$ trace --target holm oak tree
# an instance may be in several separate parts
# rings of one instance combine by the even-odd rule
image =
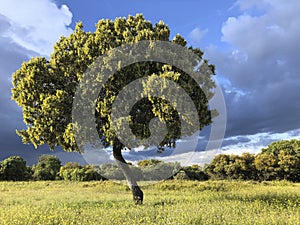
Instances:
[[[202,59],[203,53],[200,49],[186,46],[188,42],[179,34],[170,40],[170,28],[161,21],[155,24],[148,21],[140,14],[126,18],[102,19],[97,23],[95,32],[85,32],[82,23],[77,23],[74,32],[67,37],[61,37],[55,45],[52,53],[49,58],[41,57],[35,57],[24,63],[13,75],[12,99],[16,101],[22,108],[23,118],[27,128],[16,132],[22,137],[23,143],[31,143],[36,147],[46,144],[52,149],[57,145],[66,151],[80,151],[74,133],[74,127],[72,121],[72,106],[77,86],[82,80],[83,74],[96,59],[111,50],[128,43],[136,43],[142,41],[161,41],[168,42],[186,49],[197,55],[198,59],[187,59],[181,63],[193,67],[200,78],[201,86],[186,72],[175,66],[161,62],[149,61],[135,63],[119,69],[106,83],[99,93],[95,109],[95,122],[100,141],[106,146],[113,146],[113,155],[124,174],[132,191],[134,200],[137,204],[142,203],[143,193],[134,179],[131,172],[122,155],[122,151],[126,146],[116,135],[111,117],[112,105],[121,88],[140,78],[146,78],[145,89],[153,84],[157,78],[163,78],[176,83],[185,91],[194,104],[199,121],[198,131],[212,123],[212,111],[209,107],[208,102],[212,97],[215,84],[212,78],[214,74],[214,66],[209,64],[207,60]],[[130,127],[137,138],[143,139],[152,135],[148,125],[154,117],[166,122],[167,134],[157,146],[159,151],[164,151],[164,146],[175,147],[176,141],[182,137],[181,129],[182,123],[191,124],[188,116],[181,115],[167,99],[154,96],[149,96],[143,98],[133,106],[130,112]],[[173,90],[166,86],[161,88],[172,94]],[[201,59],[202,66],[197,68]],[[206,75],[202,75],[204,67]]]

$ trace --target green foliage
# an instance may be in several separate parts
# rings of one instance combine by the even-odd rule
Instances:
[[[170,37],[170,29],[162,21],[154,25],[140,14],[126,18],[116,18],[115,20],[103,19],[97,23],[95,33],[85,32],[81,23],[77,24],[74,32],[68,37],[62,37],[55,45],[49,60],[43,57],[35,58],[23,63],[21,67],[13,74],[12,85],[13,83],[12,98],[22,107],[23,117],[27,128],[16,133],[21,136],[24,143],[33,143],[35,147],[46,144],[52,149],[56,146],[60,146],[67,151],[78,151],[72,127],[71,113],[74,94],[77,86],[86,70],[97,57],[102,56],[109,50],[127,43],[132,43],[144,40],[156,40],[172,42],[187,48],[185,39],[178,34],[172,41]],[[99,137],[105,145],[114,145],[115,137],[111,116],[112,105],[119,91],[130,82],[143,77],[149,77],[145,85],[145,90],[158,77],[163,77],[179,84],[186,92],[195,104],[199,117],[200,129],[212,122],[211,113],[208,107],[208,101],[213,95],[212,90],[215,86],[212,76],[214,72],[214,66],[203,60],[209,71],[208,77],[201,77],[201,84],[207,91],[206,97],[197,83],[187,74],[174,67],[154,62],[145,62],[137,63],[121,69],[107,82],[99,95],[96,106],[96,120]],[[149,136],[149,122],[155,116],[167,122],[168,133],[163,141],[159,145],[160,150],[163,146],[175,146],[176,140],[181,137],[179,126],[178,115],[167,101],[157,98],[149,97],[137,103],[131,113],[131,127],[137,137],[144,138]],[[201,58],[203,54],[200,49],[188,48]],[[184,64],[195,67],[199,61],[193,61],[187,60]],[[191,123],[186,121],[184,116],[183,123]],[[199,76],[202,75],[199,68]]]
[[[141,168],[143,172],[144,175],[143,180],[148,180],[152,181],[159,180],[171,179],[175,173],[176,174],[179,171],[181,167],[179,163],[177,162],[171,163],[173,162],[165,162],[157,160],[149,160],[148,164],[145,160],[142,164],[147,166],[145,166]]]
[[[172,178],[173,176],[180,168],[181,167],[179,163],[166,163],[162,161],[153,159],[148,160],[138,161],[138,167],[133,165],[129,165],[134,177],[137,181],[151,181],[169,179],[167,178]],[[108,163],[106,164],[102,164],[99,168],[99,173],[103,176],[109,179],[118,180],[125,180],[125,178],[120,168],[115,164],[112,164]]]
[[[258,154],[256,158],[256,166],[260,172],[260,179],[268,180],[279,179],[284,179],[296,182],[300,182],[300,140],[296,140],[284,140],[271,143],[267,148],[262,149],[262,153]]]
[[[173,176],[173,179],[176,180],[190,180],[190,178],[184,170],[180,170],[177,174]]]
[[[225,179],[227,178],[226,167],[227,166],[229,165],[229,161],[230,157],[229,155],[221,154],[215,156],[207,168],[207,172],[209,173],[211,177],[219,179]]]
[[[149,160],[145,160],[139,161],[137,165],[141,168],[147,167],[150,166],[156,166],[158,164],[164,162],[160,160],[150,159]]]
[[[41,155],[38,160],[38,161],[37,165],[33,167],[33,172],[34,170],[33,177],[34,179],[39,180],[53,180],[58,179],[58,173],[60,169],[61,165],[61,162],[57,156],[51,155]]]
[[[206,173],[213,179],[231,179],[254,180],[266,181],[273,180],[281,180],[283,179],[295,182],[300,182],[300,140],[282,140],[284,141],[273,142],[266,148],[262,149],[261,153],[254,155],[247,153],[243,153],[241,156],[237,155],[228,155],[224,154],[216,155],[205,170]]]
[[[177,176],[180,176],[180,172],[184,172],[189,179],[192,180],[196,180],[201,181],[208,180],[208,176],[199,165],[194,165],[190,166],[187,166],[182,168],[181,170],[176,176],[177,180],[179,177]]]
[[[243,153],[241,156],[237,155],[222,155],[222,154],[215,156],[215,157],[206,169],[206,171],[212,178],[219,179],[238,179],[245,180],[256,179],[256,175],[257,175],[255,166],[254,165],[255,156],[251,154],[247,153]]]
[[[231,155],[229,164],[226,166],[226,170],[227,176],[231,179],[237,179],[246,180],[255,179],[256,175],[256,169],[254,165],[253,164],[255,157],[254,155],[247,153],[243,153],[241,156],[237,155]]]
[[[258,173],[258,178],[261,180],[272,180],[276,179],[277,175],[278,166],[278,162],[275,156],[270,154],[263,153],[259,153],[255,158],[255,159],[254,163]]]
[[[103,176],[108,179],[117,180],[122,181],[120,180],[125,180],[125,177],[122,171],[116,164],[110,163],[105,163],[107,164],[102,164],[99,168],[99,173]],[[132,172],[134,178],[138,181],[142,180],[143,178],[142,170],[139,168],[133,165],[131,164],[133,163],[128,163],[129,166]]]
[[[272,154],[273,155],[277,157],[280,153],[282,151],[290,155],[294,155],[295,156],[300,157],[300,140],[297,140],[294,139],[290,140],[283,140],[275,142],[272,143],[265,148],[262,149],[262,153]]]
[[[125,177],[122,171],[116,164],[110,163],[105,163],[107,164],[102,164],[99,169],[100,174],[105,177],[109,179],[116,180],[125,180]]]
[[[298,182],[300,181],[300,156],[298,155],[292,155],[287,152],[283,151],[280,151],[278,157],[278,162],[279,168],[280,178],[291,181]]]
[[[103,180],[106,179],[102,177],[92,165],[86,165],[82,166],[79,164],[75,162],[69,162],[60,168],[59,174],[64,180],[75,181],[84,181],[99,180]]]
[[[132,163],[128,163],[136,180],[140,181],[157,180],[162,180],[168,178],[178,180],[194,180],[203,181],[209,179],[227,179],[250,180],[268,181],[275,180],[285,180],[295,182],[300,182],[300,158],[298,155],[298,146],[295,140],[283,141],[272,143],[260,153],[256,155],[245,153],[241,155],[227,155],[222,154],[216,155],[210,163],[203,168],[198,165],[186,166],[182,168],[179,163],[166,163],[160,160],[151,159],[149,160],[143,160],[138,162],[138,167],[133,165]],[[61,167],[61,162],[56,156],[48,155],[42,155],[39,159],[37,165],[31,168],[26,166],[26,162],[21,157],[17,156],[10,157],[0,162],[0,180],[28,180],[32,178],[39,180],[50,180],[59,179],[59,175],[63,180],[78,181],[103,180],[105,179],[126,180],[120,168],[115,164],[105,164],[98,166],[87,165],[83,166],[77,163],[68,163]],[[282,143],[287,147],[282,149]]]
[[[19,181],[27,180],[30,178],[31,174],[30,167],[29,169],[26,165],[26,161],[24,161],[24,159],[19,156],[12,156],[4,160],[0,163],[0,180],[4,180]]]

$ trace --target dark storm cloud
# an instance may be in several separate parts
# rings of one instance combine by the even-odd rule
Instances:
[[[16,135],[15,131],[17,127],[22,127],[22,120],[20,110],[17,106],[11,99],[11,75],[20,65],[27,58],[23,49],[18,46],[14,44],[12,44],[10,38],[3,37],[3,33],[11,26],[5,17],[0,15],[0,92],[1,90],[0,99],[0,147],[1,145],[0,154],[0,160],[8,156],[13,155],[18,155],[19,149],[23,147]],[[22,54],[22,49],[24,52]]]
[[[267,8],[263,3],[258,2],[246,5],[240,0],[237,5],[241,5],[242,12],[240,16],[229,18],[223,25],[222,31],[223,35],[222,40],[229,44],[230,50],[219,50],[215,47],[211,47],[207,49],[208,58],[217,66],[218,74],[226,79],[221,80],[225,94],[228,116],[226,137],[230,137],[240,135],[251,135],[262,132],[275,133],[289,132],[300,128],[300,121],[299,117],[300,105],[300,69],[299,58],[300,46],[297,39],[300,35],[300,14],[297,12],[300,6],[300,2],[296,0],[285,4],[274,2],[269,3]],[[258,5],[266,12],[260,16],[248,14],[242,11],[253,7],[253,4]]]
[[[20,129],[24,127],[21,110],[16,103],[11,100],[11,75],[14,71],[18,69],[23,61],[27,59],[26,53],[28,52],[15,44],[12,44],[8,38],[0,37],[0,92],[1,90],[0,99],[0,161],[10,156],[16,155],[20,155],[26,160],[28,164],[36,163],[38,156],[42,153],[46,152],[42,149],[37,150],[39,151],[33,149],[33,146],[27,145],[22,144],[21,139],[16,134],[16,129]],[[3,20],[1,20],[0,24],[3,24]],[[1,16],[0,19],[4,19]]]
[[[239,144],[242,143],[247,143],[251,141],[251,139],[247,137],[242,136],[238,136],[234,138],[229,138],[224,140],[223,143],[224,146],[233,145]]]

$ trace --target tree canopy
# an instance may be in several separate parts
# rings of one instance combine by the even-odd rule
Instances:
[[[21,68],[13,74],[12,98],[22,107],[24,122],[28,128],[16,132],[21,136],[24,143],[31,143],[36,147],[46,144],[52,149],[57,145],[66,151],[81,151],[80,144],[76,139],[75,129],[87,136],[82,128],[72,122],[72,108],[77,107],[75,103],[77,87],[84,83],[97,97],[94,112],[94,124],[88,124],[88,128],[96,126],[97,136],[104,146],[112,146],[114,155],[131,187],[137,186],[126,162],[122,156],[121,151],[124,147],[131,147],[119,140],[118,132],[127,134],[128,130],[120,128],[119,124],[126,120],[129,124],[135,139],[148,139],[155,131],[151,129],[151,123],[155,117],[166,125],[167,130],[163,137],[159,134],[156,138],[161,138],[157,146],[159,151],[163,150],[164,146],[175,147],[176,141],[184,136],[190,135],[212,123],[212,109],[209,109],[208,102],[212,97],[215,86],[212,76],[214,72],[214,66],[209,64],[207,60],[202,58],[203,53],[199,48],[187,47],[187,41],[178,34],[171,40],[169,27],[161,21],[154,25],[140,14],[126,18],[102,19],[97,23],[95,32],[84,32],[82,23],[78,23],[73,33],[68,37],[61,37],[54,47],[49,59],[42,57],[34,58],[22,64]],[[171,43],[175,46],[180,46],[197,57],[186,57],[180,60],[180,66],[148,59],[119,68],[106,82],[101,90],[96,89],[99,76],[92,80],[85,80],[86,70],[101,74],[113,70],[110,63],[115,60],[108,54],[118,47],[125,45],[125,51],[128,50],[127,58],[134,57],[126,47],[127,43],[139,43],[147,41],[148,49],[153,49],[156,41]],[[120,92],[124,87],[143,77],[141,98],[132,107],[129,111],[129,115],[122,116],[116,120],[112,119],[113,106]],[[156,46],[155,53],[159,55],[164,54],[165,58],[179,57],[173,51],[170,44],[167,53],[162,51]],[[90,70],[100,56],[105,66],[97,70]],[[160,96],[152,95],[152,88],[155,84],[166,95]],[[180,102],[173,102],[164,96],[181,98],[188,97]],[[190,68],[197,75],[193,76],[181,68]],[[187,115],[177,110],[178,108],[186,109]],[[179,89],[171,85],[183,89],[185,94],[180,94]],[[193,102],[187,108],[185,103],[189,101]],[[136,55],[147,54],[146,51],[137,53]],[[83,101],[92,101],[94,99],[84,99]],[[123,62],[112,62],[117,65]],[[121,102],[127,101],[130,99],[122,99]],[[181,128],[186,127],[184,134]],[[124,109],[116,109],[122,112]],[[142,192],[138,190],[141,196]]]
[[[34,170],[33,177],[38,180],[54,180],[58,177],[58,173],[60,169],[61,165],[61,162],[57,156],[53,155],[41,155],[38,160],[38,162],[36,166],[34,166]]]
[[[170,28],[161,21],[154,25],[139,15],[126,18],[118,18],[113,21],[108,19],[102,19],[97,23],[95,32],[84,32],[82,23],[77,24],[74,32],[68,37],[62,37],[55,45],[49,60],[43,57],[35,58],[23,63],[20,69],[13,74],[13,81],[12,98],[22,107],[24,121],[28,128],[17,132],[25,143],[33,143],[35,147],[46,144],[52,149],[56,146],[60,146],[67,151],[78,151],[72,128],[72,106],[74,94],[83,74],[95,59],[109,50],[124,44],[146,40],[157,40],[170,42],[186,47],[186,40],[179,35],[170,41]],[[99,136],[106,145],[114,145],[115,137],[110,114],[112,104],[121,88],[137,79],[148,75],[148,83],[153,82],[154,77],[163,77],[178,83],[189,95],[196,106],[199,117],[200,129],[211,123],[211,112],[208,108],[208,100],[213,96],[211,91],[209,96],[205,96],[198,84],[186,73],[171,65],[167,65],[157,62],[141,62],[121,69],[109,80],[99,95],[95,114]],[[154,116],[167,121],[168,133],[161,145],[174,146],[176,139],[180,138],[180,132],[177,112],[163,99],[148,97],[136,103],[131,111],[131,128],[137,137],[144,138],[150,135],[150,131],[148,127],[150,121]],[[214,83],[210,76],[214,73],[214,65],[209,65],[205,62],[211,70],[208,77],[203,82],[206,88],[210,89],[214,87]],[[202,52],[198,49],[188,48],[202,59]],[[195,67],[198,62],[192,62]]]
[[[19,156],[12,156],[0,162],[0,180],[11,180],[15,181],[26,180],[26,177],[29,176],[29,171],[27,167],[26,166],[26,161],[22,158]]]

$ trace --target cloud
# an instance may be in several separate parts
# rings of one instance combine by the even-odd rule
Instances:
[[[217,150],[194,151],[187,151],[183,153],[177,154],[168,154],[168,152],[158,153],[157,154],[155,149],[144,152],[140,152],[138,153],[133,151],[123,153],[125,159],[135,164],[142,160],[146,160],[152,159],[161,160],[165,162],[178,162],[183,166],[187,166],[195,164],[202,165],[206,164],[204,163],[209,163],[217,153]]]
[[[226,138],[224,141],[224,145],[225,145],[219,153],[228,154],[240,154],[244,152],[253,153],[251,154],[256,154],[260,152],[262,148],[264,148],[274,141],[283,140],[296,139],[300,139],[300,129],[296,129],[289,132],[281,133],[260,133],[252,135],[242,135]]]
[[[35,163],[38,156],[42,153],[50,153],[46,146],[44,146],[35,151],[32,145],[23,145],[20,138],[16,135],[15,130],[24,128],[21,109],[11,99],[11,74],[19,68],[23,61],[27,61],[31,56],[49,55],[54,44],[60,36],[69,34],[71,30],[68,26],[71,21],[72,15],[66,6],[57,7],[51,0],[29,0],[25,1],[7,0],[2,0],[0,10],[0,88],[1,92],[0,99],[0,160],[13,155],[19,155],[24,157],[30,164]],[[63,160],[67,160],[66,156]],[[72,158],[74,155],[70,155]]]
[[[196,28],[194,29],[188,34],[188,38],[190,39],[192,45],[198,45],[202,42],[201,41],[206,34],[207,34],[208,30],[208,29],[201,30],[200,28]]]
[[[0,99],[0,122],[1,124],[0,129],[1,145],[3,141],[4,142],[12,144],[16,138],[15,133],[15,129],[22,127],[22,122],[21,111],[13,101],[11,101],[11,90],[12,86],[11,81],[11,74],[20,66],[23,61],[28,59],[26,55],[30,53],[30,52],[14,43],[12,43],[10,39],[6,37],[3,37],[4,30],[9,28],[9,25],[7,21],[3,16],[0,16],[0,25],[1,29],[0,34],[0,88],[1,92]]]
[[[205,52],[207,57],[216,65],[217,73],[222,77],[222,85],[224,89],[228,113],[228,123],[226,135],[228,137],[240,135],[250,135],[267,132],[271,134],[288,132],[300,128],[299,114],[300,108],[299,100],[300,92],[300,73],[299,58],[300,46],[297,39],[300,35],[300,16],[299,12],[300,4],[299,0],[292,0],[288,2],[276,0],[268,0],[258,1],[250,0],[248,1],[237,1],[236,6],[238,6],[241,14],[235,17],[229,17],[224,23],[222,27],[222,41],[228,44],[226,50],[213,46],[208,47]]]
[[[72,14],[66,4],[59,7],[51,0],[29,0],[25,1],[11,0],[3,0],[1,3],[0,13],[6,20],[6,28],[4,33],[4,37],[9,37],[12,41],[28,50],[36,52],[42,55],[49,55],[51,52],[54,44],[62,34],[66,36],[71,33],[72,29],[68,27],[72,21]]]

